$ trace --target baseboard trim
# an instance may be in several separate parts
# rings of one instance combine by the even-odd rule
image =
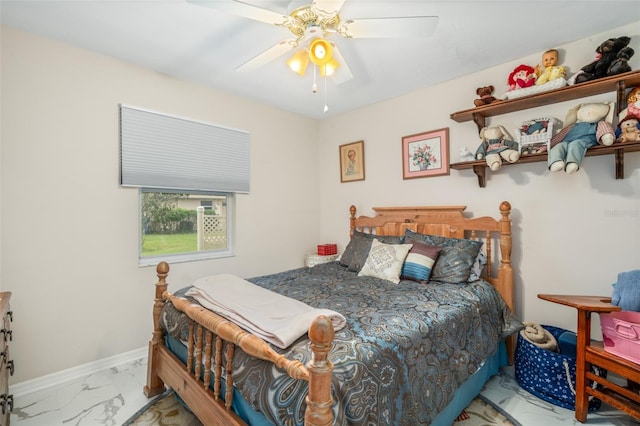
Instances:
[[[110,368],[147,357],[148,351],[147,346],[110,357],[98,360],[54,373],[30,380],[15,384],[10,386],[10,392],[15,398],[27,394],[65,383],[105,369]]]

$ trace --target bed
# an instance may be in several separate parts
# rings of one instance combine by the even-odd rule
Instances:
[[[498,217],[467,217],[464,206],[394,207],[373,208],[374,216],[357,216],[355,206],[350,207],[349,224],[351,239],[338,261],[247,279],[249,283],[318,308],[333,309],[345,315],[347,326],[336,332],[327,316],[316,317],[305,334],[283,349],[273,345],[205,308],[187,294],[191,286],[184,286],[173,294],[167,290],[168,263],[158,263],[153,312],[154,331],[149,346],[148,373],[144,392],[149,398],[171,387],[204,425],[225,424],[387,425],[404,424],[450,425],[500,367],[507,364],[513,353],[513,335],[522,325],[513,314],[513,283],[510,203],[501,202]],[[397,283],[398,259],[379,269],[381,258],[395,254],[403,261]],[[411,269],[409,259],[420,267]],[[425,279],[425,259],[428,271]]]

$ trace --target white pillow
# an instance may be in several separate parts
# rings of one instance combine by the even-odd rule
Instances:
[[[395,283],[399,283],[403,264],[406,257],[413,244],[384,244],[375,239],[372,242],[370,250],[364,265],[357,276],[371,276],[390,281]]]

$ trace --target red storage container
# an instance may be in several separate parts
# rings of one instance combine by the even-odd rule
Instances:
[[[604,349],[609,352],[633,362],[640,364],[640,312],[625,311],[613,312],[600,314],[600,319],[604,344]]]
[[[332,255],[337,254],[337,244],[321,244],[317,246],[317,254],[320,255]]]

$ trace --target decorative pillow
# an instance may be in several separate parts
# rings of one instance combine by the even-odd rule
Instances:
[[[470,275],[468,281],[471,282],[477,281],[480,279],[483,270],[487,264],[487,258],[485,254],[481,248],[478,254],[471,269]]]
[[[440,247],[425,244],[415,241],[404,262],[401,274],[401,278],[426,283],[429,279],[432,269],[441,250]]]
[[[341,257],[340,263],[344,266],[347,266],[349,271],[359,272],[362,268],[368,256],[371,246],[371,242],[375,239],[387,244],[402,244],[404,239],[402,236],[380,236],[365,233],[355,230],[350,241]]]
[[[408,253],[413,244],[386,244],[381,242],[376,239],[372,239],[371,248],[364,265],[357,276],[371,276],[390,281],[395,283],[399,283],[403,264]]]
[[[410,230],[405,230],[405,237],[406,242],[420,241],[430,245],[435,245],[441,248],[439,255],[432,271],[430,279],[444,282],[455,283],[463,283],[468,281],[472,267],[483,243],[482,241],[452,238],[416,233]]]

